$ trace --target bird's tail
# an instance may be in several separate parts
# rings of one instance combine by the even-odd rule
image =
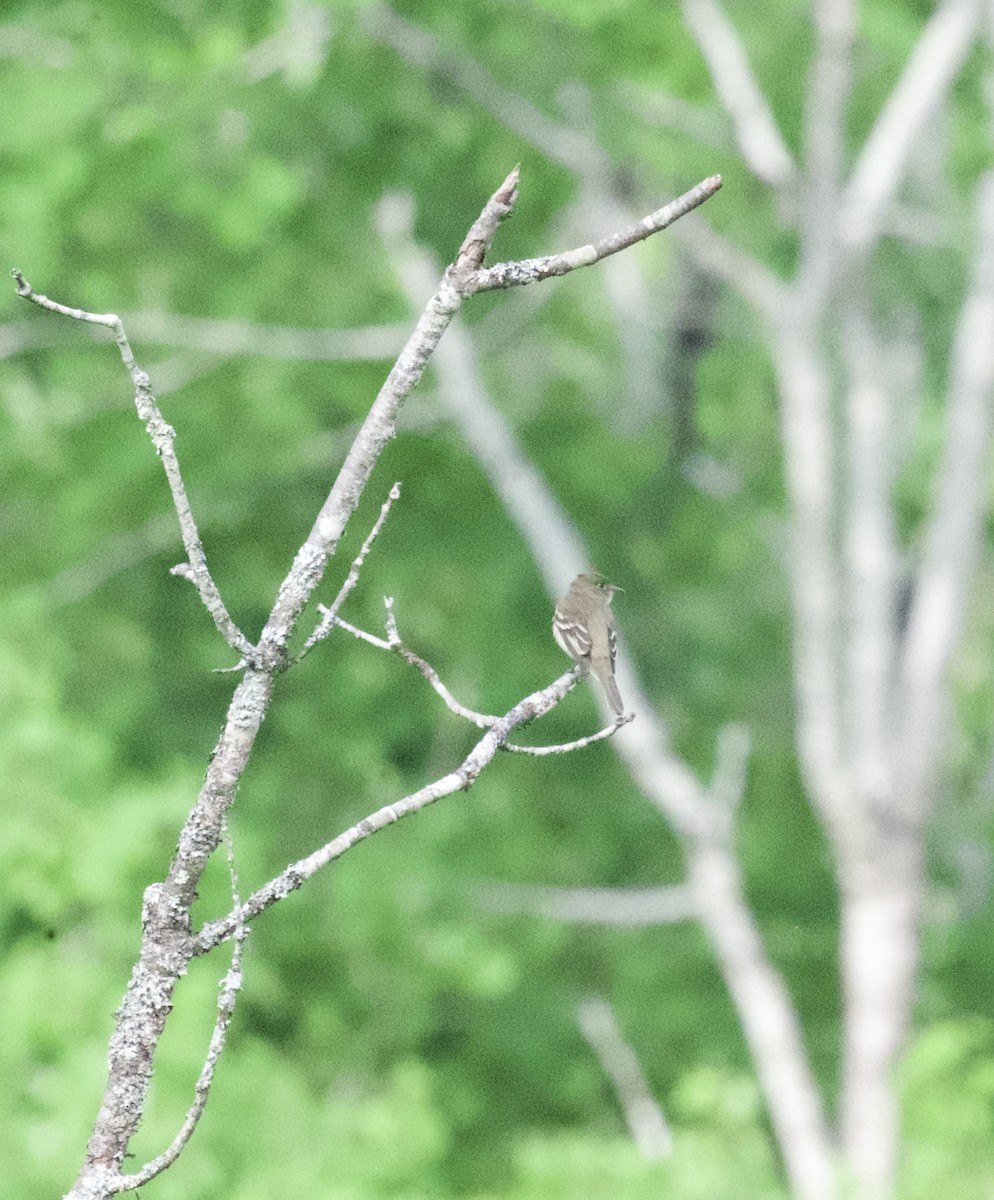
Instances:
[[[621,696],[615,680],[613,669],[610,663],[591,663],[592,669],[603,689],[610,705],[617,716],[623,715],[625,710]]]

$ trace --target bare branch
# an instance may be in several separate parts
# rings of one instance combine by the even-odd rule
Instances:
[[[476,744],[457,769],[402,799],[377,810],[310,855],[291,865],[273,880],[249,896],[242,909],[246,922],[291,893],[323,867],[339,858],[354,846],[390,824],[421,810],[443,797],[471,787],[499,750],[503,749],[512,730],[549,712],[571,691],[576,682],[575,674],[571,670],[546,687],[527,696],[493,724]],[[194,955],[204,954],[232,936],[236,928],[236,917],[234,913],[206,925],[192,940],[190,949]]]
[[[435,355],[433,365],[438,384],[438,398],[492,483],[516,526],[524,531],[550,595],[555,595],[589,560],[588,551],[534,463],[519,448],[512,428],[499,408],[490,400],[478,370],[474,347],[465,326],[457,318]],[[391,213],[381,212],[379,226],[391,264],[410,303],[414,304],[438,270],[428,253],[414,242],[413,211],[396,205]]]
[[[730,815],[736,811],[745,793],[748,761],[751,747],[751,741],[748,729],[744,724],[729,723],[720,730],[717,743],[716,764],[709,791],[719,810]]]
[[[469,334],[456,322],[434,358],[440,394],[530,548],[551,597],[590,560],[589,551],[541,473],[518,447],[514,432],[490,397],[479,374]],[[638,731],[623,730],[614,744],[639,785],[682,835],[695,836],[710,825],[709,802],[696,778],[672,752],[667,733],[642,685],[621,639],[617,666],[620,689],[640,716]],[[401,230],[395,220],[384,233],[390,238],[390,258],[396,263],[407,294],[413,299],[435,271],[429,257],[410,240],[410,225]]]
[[[775,188],[795,182],[797,171],[796,165],[750,65],[740,38],[716,0],[683,0],[682,6],[685,21],[707,63],[715,89],[733,123],[738,147],[747,165],[757,177]]]
[[[335,624],[359,640],[363,640],[379,649],[390,651],[392,647],[389,641],[367,632],[353,625],[340,617],[336,617]]]
[[[385,597],[387,639],[386,648],[397,653],[411,665],[417,668],[453,713],[482,728],[489,728],[494,726],[500,718],[475,712],[458,702],[447,688],[436,671],[429,663],[407,647],[400,637],[397,626],[392,597]]]
[[[832,415],[832,382],[818,345],[818,336],[803,313],[796,326],[786,312],[772,349],[779,378],[781,401],[781,432],[792,515],[791,540],[791,577],[795,614],[794,669],[797,698],[798,747],[805,781],[826,820],[845,821],[847,788],[840,672],[841,584],[835,552],[836,518],[835,442]]]
[[[666,1159],[672,1152],[673,1144],[672,1134],[660,1107],[651,1094],[637,1055],[624,1039],[611,1006],[605,1000],[590,997],[577,1004],[577,1018],[582,1033],[612,1082],[625,1115],[626,1123],[641,1154],[649,1160]]]
[[[229,319],[194,317],[182,314],[157,311],[141,311],[121,316],[133,336],[155,345],[174,345],[186,350],[227,357],[240,356],[261,356],[277,359],[312,361],[371,361],[394,360],[410,332],[409,326],[398,323],[346,329],[310,329],[292,326],[276,326]]]
[[[847,579],[847,612],[846,631],[848,735],[853,747],[852,760],[860,795],[883,797],[888,793],[892,746],[893,694],[892,688],[896,649],[897,603],[897,541],[891,498],[895,459],[893,406],[888,391],[890,374],[883,364],[867,305],[868,289],[858,274],[849,290],[842,349],[848,362],[846,467],[848,478],[848,505],[845,513],[843,546]]]
[[[527,284],[554,276],[564,275],[577,268],[591,265],[610,255],[625,249],[666,228],[677,220],[702,204],[720,189],[722,182],[720,174],[706,179],[669,204],[649,215],[636,224],[595,244],[583,246],[569,252],[514,262],[498,264],[480,271],[470,288],[474,292]]]
[[[224,832],[232,891],[234,926],[232,958],[230,968],[221,982],[217,1016],[207,1055],[195,1088],[195,1100],[188,1111],[185,1121],[170,1146],[160,1155],[135,1173],[118,1177],[109,1190],[114,1193],[137,1189],[149,1182],[174,1163],[190,1139],[205,1109],[217,1064],[224,1049],[227,1032],[243,982],[242,963],[244,942],[248,933],[245,923],[244,911],[239,898],[236,867],[230,834],[226,823]]]
[[[395,359],[410,332],[409,325],[389,324],[340,329],[264,325],[250,321],[197,317],[161,311],[136,311],[120,314],[122,322],[136,340],[163,347],[177,347],[184,352],[210,356],[212,361],[238,356],[252,356],[301,361],[379,361]],[[30,321],[0,324],[0,360],[39,348],[64,345],[66,340],[56,327]],[[161,363],[155,370],[159,396],[175,387],[165,385]]]
[[[121,319],[113,314],[97,314],[60,304],[34,291],[18,269],[12,272],[16,281],[18,295],[50,311],[87,323],[103,326],[112,331],[124,364],[131,377],[135,392],[136,409],[163,464],[171,492],[191,570],[191,580],[197,588],[201,599],[227,643],[244,659],[251,661],[256,650],[231,619],[208,569],[202,543],[189,503],[173,444],[175,431],[163,418],[151,389],[149,377],[136,363]]]
[[[337,620],[337,616],[345,600],[357,584],[362,566],[391,509],[393,502],[400,497],[400,483],[396,482],[391,489],[370,532],[353,562],[348,575],[331,606],[319,605],[322,616],[321,620],[296,658],[298,662],[304,657],[313,645],[327,637]]]
[[[480,728],[491,728],[499,718],[492,715],[480,713],[465,706],[454,697],[433,667],[425,660],[398,640],[386,642],[384,648],[395,651],[422,674],[450,711]],[[344,628],[349,628],[345,622],[338,621]],[[367,638],[370,644],[374,644],[371,638]]]
[[[728,152],[734,149],[733,137],[727,116],[713,107],[693,104],[677,96],[670,95],[659,88],[622,80],[617,87],[616,95],[638,119],[675,131],[710,149]]]
[[[490,728],[502,719],[498,717],[479,713],[468,708],[455,699],[432,666],[403,643],[397,629],[392,597],[385,597],[387,638],[381,639],[355,627],[340,618],[336,618],[335,623],[358,638],[380,649],[396,652],[411,665],[417,668],[453,713],[482,728]],[[535,756],[542,756],[567,753],[587,746],[611,736],[636,717],[634,711],[619,717],[600,731],[568,743],[545,746],[530,746],[507,743],[504,748],[509,751]],[[572,676],[575,684],[584,676],[581,668],[573,668],[567,675]]]
[[[288,638],[302,610],[322,576],[328,559],[336,550],[340,538],[387,441],[393,436],[398,410],[419,381],[430,356],[468,292],[468,286],[478,273],[474,268],[486,248],[484,242],[493,237],[501,221],[511,213],[517,193],[518,171],[516,167],[489,199],[455,262],[448,268],[376,398],[317,517],[311,531],[279,589],[277,599],[260,640],[260,648],[278,663],[283,659]]]
[[[856,23],[855,0],[814,0],[815,50],[805,99],[803,172],[804,190],[802,200],[797,299],[812,316],[824,304],[837,264],[839,202],[844,160],[844,135],[849,94],[852,79],[851,52]]]
[[[302,611],[320,580],[388,439],[392,436],[399,411],[465,296],[497,284],[480,265],[500,222],[510,213],[516,196],[518,173],[515,169],[490,198],[452,265],[445,272],[409,340],[380,391],[306,540],[283,582],[257,647],[252,647],[232,625],[229,639],[248,664],[235,690],[199,796],[185,822],[166,879],[145,889],[142,948],[117,1018],[110,1046],[108,1079],[83,1166],[70,1195],[76,1200],[111,1194],[131,1138],[141,1122],[156,1047],[172,1005],[175,986],[193,954],[210,948],[206,941],[190,937],[189,916],[205,866],[221,840],[224,823],[272,696],[275,677],[287,664],[286,647]],[[249,917],[300,885],[301,880],[380,828],[456,790],[470,786],[516,726],[544,714],[576,685],[577,675],[572,669],[544,690],[526,698],[490,728],[458,770],[395,805],[386,806],[289,871],[227,919],[217,941],[231,937]],[[158,452],[163,456],[198,586],[213,604],[216,593],[206,569],[172,450],[173,431],[162,419],[144,373],[136,365],[119,318],[68,309],[34,293],[18,273],[18,293],[51,310],[113,330],[136,389],[136,401]],[[714,178],[633,228],[574,254],[572,263],[553,255],[551,274],[596,261],[650,235],[714,193],[721,181]],[[230,622],[218,597],[212,612],[221,630]],[[506,284],[544,277],[532,268]]]
[[[569,753],[593,744],[612,736],[621,728],[634,720],[637,714],[628,712],[617,717],[614,722],[595,733],[566,743],[544,746],[531,746],[508,742],[504,748],[509,751],[537,757]],[[583,675],[575,670],[569,674],[576,674],[577,680]]]
[[[71,1195],[77,1200],[106,1192],[106,1181],[118,1173],[130,1140],[141,1121],[156,1048],[172,1004],[174,989],[190,958],[189,914],[206,864],[220,842],[224,823],[271,698],[275,674],[285,666],[285,647],[303,607],[322,576],[325,564],[359,498],[389,434],[399,405],[417,381],[430,354],[462,298],[457,283],[472,267],[458,260],[446,274],[406,350],[397,362],[364,424],[317,523],[318,544],[304,543],[278,596],[258,648],[247,646],[252,662],[236,688],[200,793],[180,832],[179,843],[165,881],[145,889],[142,948],[120,1009],[110,1046],[108,1080],[82,1168]],[[139,400],[146,405],[159,452],[172,457],[171,431],[162,420],[147,389],[147,377],[137,369],[118,319],[66,310],[67,315],[113,327],[126,363],[132,371]],[[518,174],[514,171],[488,202],[493,230],[510,209]],[[18,276],[19,292],[33,298],[30,287]],[[64,311],[42,297],[43,306]]]
[[[365,10],[366,29],[375,37],[390,44],[402,57],[421,68],[444,73],[456,86],[553,161],[563,164],[580,179],[586,201],[594,200],[597,208],[620,208],[614,163],[597,141],[580,86],[568,88],[569,108],[575,119],[564,123],[552,120],[525,99],[501,87],[482,66],[462,51],[457,55],[446,54],[432,34],[406,21],[383,3]],[[638,343],[647,305],[637,303],[637,277],[633,280],[631,267],[624,269],[608,267],[605,282],[609,302],[618,318],[619,340],[626,353],[625,361],[633,394],[644,399],[650,390],[642,373],[632,365],[639,360],[630,350]],[[569,256],[562,255],[518,265],[500,264],[496,276],[481,277],[481,286],[508,286],[512,283],[528,283],[585,263],[563,265]],[[583,255],[591,248],[587,247],[573,253]]]
[[[930,17],[898,81],[867,138],[842,198],[841,233],[847,244],[853,248],[870,246],[879,235],[881,224],[903,178],[912,149],[926,121],[934,113],[951,86],[971,48],[977,32],[982,7],[979,0],[946,0]]]
[[[477,889],[477,899],[481,906],[495,912],[536,916],[573,923],[614,925],[632,928],[676,923],[693,919],[698,915],[692,890],[685,885],[648,888],[570,888],[490,883]]]
[[[104,537],[84,561],[76,563],[62,570],[47,583],[46,590],[50,603],[56,607],[74,604],[97,590],[116,575],[175,545],[175,517],[168,513],[160,513],[150,518],[139,527]]]
[[[935,760],[946,713],[946,675],[981,539],[984,485],[989,468],[992,434],[991,398],[994,387],[994,173],[982,178],[976,195],[979,226],[972,289],[963,306],[953,349],[948,397],[946,440],[901,662],[903,725],[900,740],[900,757],[906,800],[915,816],[921,816],[922,789],[935,767]]]

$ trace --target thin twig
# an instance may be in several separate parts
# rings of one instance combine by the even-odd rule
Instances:
[[[614,722],[595,733],[575,740],[568,743],[545,746],[529,746],[508,742],[505,747],[506,751],[535,756],[557,755],[580,749],[610,737],[621,728],[634,720],[637,715],[633,712],[629,712],[616,718]],[[570,673],[578,680],[583,677],[582,670],[575,668]]]
[[[431,665],[403,644],[396,630],[396,625],[392,618],[392,597],[384,597],[388,612],[387,623],[387,638],[383,639],[357,627],[339,617],[335,617],[335,624],[355,637],[379,649],[398,654],[419,670],[452,712],[480,728],[490,728],[500,719],[496,716],[479,713],[464,706],[452,695]]]
[[[386,613],[387,644],[389,649],[403,657],[409,664],[417,668],[452,712],[481,728],[490,728],[501,718],[476,712],[463,705],[455,699],[442,681],[437,672],[427,661],[407,647],[399,635],[393,606],[394,602],[392,597],[385,597],[384,602]]]
[[[474,292],[525,285],[551,277],[564,275],[580,267],[588,266],[625,249],[664,229],[705,202],[722,187],[721,175],[712,175],[687,192],[628,228],[600,241],[567,252],[530,259],[498,264],[480,271],[470,285],[470,290]]]
[[[502,718],[477,712],[463,705],[453,696],[431,664],[413,651],[402,640],[398,632],[392,597],[385,597],[387,638],[381,639],[336,617],[335,623],[354,636],[380,649],[397,653],[420,672],[453,713],[481,728],[491,728]],[[636,713],[628,713],[618,718],[610,725],[593,734],[567,743],[548,746],[525,746],[508,742],[504,747],[508,751],[537,756],[567,753],[584,747],[611,736],[619,729],[635,718]],[[574,676],[574,683],[583,677],[581,668],[573,668],[567,675]]]
[[[335,624],[358,639],[385,651],[390,651],[394,649],[388,641],[355,626],[341,617],[336,617]]]
[[[392,597],[385,597],[387,636],[387,647],[399,654],[409,663],[417,668],[454,713],[483,728],[493,726],[500,718],[479,713],[469,709],[455,699],[442,681],[435,669],[425,660],[407,647],[400,637],[397,627]],[[611,736],[619,729],[634,719],[636,714],[632,712],[619,717],[608,726],[595,733],[568,743],[548,746],[525,746],[508,742],[504,747],[508,751],[537,756],[567,753],[584,747]],[[583,676],[582,668],[574,668],[566,674],[574,677],[574,683],[579,681]],[[372,637],[365,637],[368,641],[373,642]]]
[[[365,559],[382,528],[393,504],[400,497],[400,483],[396,482],[391,489],[386,500],[382,506],[378,517],[352,564],[348,575],[331,606],[319,606],[323,617],[294,661],[299,662],[316,643],[326,638],[336,624],[338,614],[345,600],[357,584],[360,572]]]
[[[163,465],[170,488],[189,562],[191,580],[197,588],[201,599],[227,643],[249,662],[254,658],[254,648],[229,615],[208,569],[202,543],[189,503],[173,444],[176,432],[163,418],[150,385],[149,375],[136,364],[122,321],[114,314],[98,314],[63,305],[35,292],[19,270],[13,269],[12,274],[17,284],[17,294],[47,310],[84,322],[103,326],[111,330],[135,390],[135,405]]]

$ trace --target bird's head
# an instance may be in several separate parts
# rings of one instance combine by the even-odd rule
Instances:
[[[610,604],[614,593],[625,590],[619,586],[607,582],[602,573],[594,569],[590,569],[578,576],[577,582],[581,581],[586,587],[595,588],[602,592]]]

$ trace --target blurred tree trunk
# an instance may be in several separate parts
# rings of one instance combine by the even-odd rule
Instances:
[[[798,750],[806,785],[832,843],[840,892],[843,1061],[839,1135],[844,1170],[863,1197],[889,1197],[896,1187],[900,1120],[893,1073],[909,1028],[914,997],[924,890],[924,835],[936,798],[946,740],[950,659],[961,632],[966,596],[979,548],[985,463],[989,454],[994,332],[994,184],[988,179],[978,188],[973,235],[974,271],[950,360],[943,462],[933,483],[922,553],[910,566],[914,583],[907,627],[901,628],[898,600],[899,547],[893,492],[908,404],[908,362],[919,357],[898,334],[895,313],[917,311],[914,291],[891,299],[891,312],[881,319],[872,303],[873,260],[925,124],[933,119],[975,36],[981,8],[968,0],[952,0],[934,13],[852,165],[843,156],[857,6],[846,0],[814,0],[816,44],[808,81],[803,156],[797,168],[799,249],[795,277],[786,283],[698,228],[692,245],[758,309],[778,372],[786,472],[793,519],[792,579]],[[791,160],[752,76],[727,70],[728,56],[715,53],[717,31],[738,47],[732,28],[712,0],[687,0],[685,7],[737,129],[740,148],[756,174],[770,176],[756,150],[760,126]]]
[[[878,1200],[895,1193],[900,1121],[893,1073],[910,1028],[925,888],[924,835],[937,798],[947,730],[950,660],[962,630],[965,601],[980,543],[984,472],[991,445],[989,410],[994,381],[994,183],[980,183],[968,244],[953,247],[975,264],[949,365],[944,458],[933,482],[918,556],[906,552],[899,539],[893,489],[906,455],[909,415],[918,411],[920,349],[912,332],[924,323],[912,271],[904,271],[905,292],[875,301],[876,255],[886,234],[912,261],[928,230],[951,228],[941,209],[951,195],[934,131],[952,85],[978,36],[980,0],[948,0],[932,14],[862,144],[850,150],[850,103],[859,12],[857,0],[812,0],[813,50],[803,88],[801,146],[796,157],[756,76],[741,37],[716,0],[683,0],[683,15],[703,54],[745,168],[774,195],[777,211],[797,235],[794,271],[786,278],[708,228],[706,217],[695,217],[677,229],[698,264],[739,292],[757,316],[778,380],[783,452],[792,525],[790,551],[797,751],[805,787],[832,846],[841,910],[842,1076],[837,1137],[829,1153],[839,1161],[838,1187]],[[792,1019],[767,1020],[787,999],[744,912],[739,888],[724,911],[703,917],[750,1040],[795,1195],[826,1196],[826,1140],[799,1038],[788,1038],[795,1061],[784,1091],[768,1030],[795,1028]],[[420,31],[421,51],[494,115],[575,174],[581,189],[611,189],[610,156],[586,126],[552,121],[511,97],[479,67],[451,60]],[[546,542],[580,553],[553,519],[530,534],[537,517],[515,513],[514,488],[502,487],[499,469],[493,476],[548,578],[562,569]],[[773,982],[770,991],[739,990],[728,920],[749,933],[758,976]],[[684,840],[691,878],[710,839],[678,805],[659,806]],[[899,202],[923,153],[933,182],[910,218]],[[400,18],[381,9],[376,33],[405,55],[411,31]],[[663,769],[641,770],[635,755],[629,769],[650,797]],[[634,726],[615,742],[622,756],[641,734]],[[631,678],[621,680],[641,711],[648,702]],[[731,841],[724,838],[720,872],[733,872]],[[701,802],[692,783],[683,782],[691,807]],[[902,613],[901,595],[910,577],[910,602]]]

